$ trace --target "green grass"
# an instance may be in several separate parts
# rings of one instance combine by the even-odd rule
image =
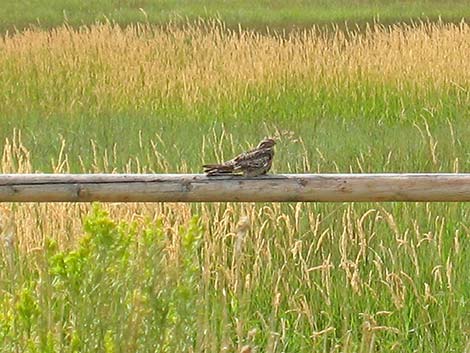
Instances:
[[[276,135],[280,138],[274,169],[277,173],[298,172],[444,172],[465,171],[470,169],[470,146],[465,142],[470,133],[470,127],[467,122],[469,112],[468,97],[464,98],[457,92],[448,95],[436,108],[432,103],[443,97],[430,97],[429,100],[405,102],[405,112],[401,105],[388,102],[371,103],[368,99],[353,100],[344,92],[325,101],[294,89],[284,91],[281,98],[275,94],[255,96],[235,103],[223,100],[215,104],[200,104],[187,108],[178,105],[148,111],[93,113],[83,113],[70,116],[58,114],[44,115],[36,111],[25,116],[18,115],[2,121],[1,139],[11,138],[15,129],[22,130],[22,143],[32,152],[31,159],[35,170],[45,172],[54,170],[50,159],[57,157],[65,142],[64,151],[68,156],[69,172],[92,171],[96,163],[94,156],[113,155],[113,162],[106,167],[101,157],[98,169],[123,172],[130,161],[140,160],[147,171],[160,172],[200,172],[202,163],[222,158],[213,151],[222,138],[222,149],[225,159],[253,145],[264,136]],[[158,164],[153,144],[166,161],[165,165]],[[430,146],[437,142],[434,158]]]
[[[470,212],[467,204],[302,204],[297,222],[293,205],[282,205],[273,218],[261,205],[256,206],[239,280],[244,282],[250,275],[255,283],[236,291],[232,279],[226,278],[234,243],[225,231],[217,230],[224,211],[194,205],[191,212],[203,215],[200,249],[182,254],[180,267],[162,262],[173,251],[170,245],[185,238],[168,231],[150,246],[144,243],[146,231],[129,231],[126,225],[119,234],[113,227],[109,241],[119,245],[98,244],[103,233],[88,230],[82,245],[69,244],[64,252],[40,247],[32,257],[20,249],[15,250],[15,267],[2,264],[3,322],[0,326],[4,351],[143,351],[219,351],[226,345],[235,351],[237,346],[247,344],[267,352],[365,352],[414,351],[419,352],[462,351],[468,344],[468,288],[469,243],[467,222]],[[454,171],[457,158],[460,172],[469,170],[470,148],[465,142],[470,134],[464,107],[454,106],[429,114],[424,106],[417,105],[398,122],[374,110],[369,116],[343,117],[314,116],[309,109],[314,103],[291,93],[290,100],[298,102],[297,108],[282,101],[265,106],[245,103],[232,107],[206,107],[194,117],[188,110],[173,110],[148,114],[65,117],[29,117],[9,125],[21,128],[23,145],[30,151],[33,170],[52,171],[51,158],[57,163],[62,138],[66,140],[65,151],[71,172],[83,171],[77,155],[82,157],[87,171],[125,171],[128,164],[136,172],[139,159],[141,170],[163,172],[199,172],[202,161],[220,159],[213,151],[223,133],[242,143],[228,144],[221,149],[226,157],[240,151],[274,129],[287,130],[277,146],[275,170],[279,172],[401,172]],[[358,262],[359,290],[348,282],[349,270],[341,252],[341,239],[347,236],[347,260],[355,262],[360,251],[360,228],[357,223],[368,210],[382,207],[391,214],[398,227],[397,233],[386,223],[386,213],[375,213],[363,224],[368,254]],[[81,238],[80,233],[63,224],[52,233],[40,233],[38,237]],[[247,213],[241,206],[228,206],[234,216],[227,222],[232,230],[239,216]],[[150,140],[154,141],[167,164],[163,167],[155,156]],[[155,209],[145,211],[137,207],[137,214],[163,215],[168,211]],[[319,266],[331,260],[331,272],[305,270]],[[65,274],[57,273],[57,257],[66,259]],[[324,231],[329,233],[318,251],[312,251]],[[45,210],[45,219],[37,221],[39,229],[52,220]],[[157,223],[149,222],[150,232],[162,233]],[[321,217],[320,229],[315,232],[312,217]],[[430,147],[433,141],[437,141],[435,162]],[[272,306],[277,292],[280,296],[279,307]],[[236,122],[234,116],[245,116],[246,122]],[[295,244],[303,246],[298,253],[293,252]],[[83,269],[76,269],[73,261],[79,261]],[[452,271],[449,280],[445,274],[450,265]],[[275,217],[287,217],[286,224]],[[455,143],[451,139],[451,126],[454,131]],[[426,132],[426,120],[429,124],[430,136]],[[163,252],[161,241],[169,247]],[[266,121],[256,120],[261,113]],[[270,108],[278,114],[268,115]],[[413,261],[418,261],[419,274]],[[201,148],[205,137],[206,149]]]
[[[198,352],[241,351],[244,344],[261,352],[464,352],[470,345],[469,294],[469,205],[458,203],[426,203],[170,204],[106,204],[99,207],[71,204],[14,204],[0,208],[0,346],[4,352]],[[201,163],[224,159],[257,143],[265,135],[278,137],[274,172],[465,172],[470,169],[468,55],[468,26],[438,26],[381,32],[354,40],[327,36],[324,47],[312,31],[298,42],[283,38],[234,33],[219,29],[160,32],[146,27],[135,33],[102,27],[82,31],[28,32],[0,42],[0,139],[4,141],[1,172],[199,172]],[[236,225],[246,215],[246,225]]]
[[[212,211],[211,218],[194,216],[187,226],[176,227],[161,220],[139,219],[129,222],[113,220],[97,206],[84,221],[84,234],[78,243],[61,251],[55,241],[46,236],[45,245],[25,253],[12,241],[2,242],[0,266],[0,338],[4,352],[114,352],[125,351],[146,352],[216,352],[225,349],[238,352],[244,344],[268,352],[377,352],[404,351],[424,352],[463,351],[469,342],[468,265],[470,260],[468,232],[463,231],[470,210],[466,205],[396,203],[367,209],[368,205],[311,205],[305,204],[257,207],[208,207],[204,212]],[[230,226],[243,239],[241,250],[236,251],[237,236],[215,230],[220,221],[233,223],[240,213],[255,211],[249,231],[238,231]],[[234,215],[234,219],[221,214],[225,209]],[[281,219],[274,218],[284,211]]]
[[[263,29],[267,26],[274,28],[285,28],[309,26],[313,24],[330,24],[334,22],[341,24],[347,21],[351,23],[363,23],[377,20],[383,23],[390,23],[422,19],[435,19],[441,18],[445,21],[459,21],[470,16],[470,8],[465,0],[449,1],[426,0],[412,1],[376,1],[366,0],[348,1],[344,0],[326,1],[319,0],[301,1],[249,1],[245,0],[229,1],[214,0],[196,1],[178,1],[162,0],[158,1],[140,0],[130,0],[120,1],[102,0],[86,3],[76,0],[59,1],[29,0],[16,1],[4,0],[0,9],[0,31],[24,28],[34,24],[46,28],[57,26],[65,22],[74,26],[85,24],[90,24],[108,19],[123,25],[138,22],[147,22],[161,24],[171,21],[184,22],[189,19],[218,17],[229,25],[237,27],[239,23],[247,27]]]

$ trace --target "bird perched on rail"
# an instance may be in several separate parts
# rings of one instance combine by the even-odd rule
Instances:
[[[203,165],[204,171],[208,176],[229,175],[235,175],[242,174],[247,177],[254,177],[266,174],[271,168],[274,155],[274,146],[276,143],[272,138],[266,138],[261,141],[255,149],[245,152],[228,161],[218,164],[211,164]]]

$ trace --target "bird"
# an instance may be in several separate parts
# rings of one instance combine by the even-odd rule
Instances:
[[[232,159],[219,164],[209,164],[203,165],[204,171],[208,176],[231,175],[237,175],[242,174],[246,177],[255,177],[266,174],[271,168],[274,155],[274,146],[276,143],[274,139],[270,138],[265,138],[260,142],[256,148],[246,152],[244,152]]]

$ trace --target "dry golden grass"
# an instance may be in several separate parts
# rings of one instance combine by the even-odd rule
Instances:
[[[27,110],[36,105],[48,111],[68,111],[92,106],[98,111],[105,107],[117,110],[132,106],[136,109],[167,103],[169,98],[186,104],[220,98],[239,99],[249,97],[252,88],[282,92],[284,87],[298,83],[312,88],[312,94],[322,87],[332,90],[349,87],[352,94],[362,94],[354,89],[372,84],[391,85],[406,95],[437,90],[444,94],[449,90],[467,89],[470,78],[470,28],[468,24],[434,24],[398,25],[390,30],[373,25],[365,33],[347,32],[323,33],[316,29],[300,31],[284,36],[278,35],[267,36],[245,31],[230,31],[219,23],[202,23],[184,28],[135,25],[123,29],[113,25],[90,26],[77,29],[62,27],[50,31],[30,30],[4,37],[0,42],[0,87],[4,107],[21,107]]]
[[[177,269],[184,252],[181,235],[196,213],[204,229],[196,272],[189,268],[200,309],[194,331],[197,336],[194,351],[284,351],[288,349],[352,352],[428,350],[445,351],[454,346],[458,352],[468,341],[468,316],[464,305],[468,291],[464,274],[470,262],[468,251],[470,209],[463,204],[223,204],[103,204],[113,219],[132,221],[139,228],[162,221],[165,231],[164,252],[169,270]],[[355,139],[331,124],[331,144],[350,143],[342,157],[335,148],[324,156],[324,145],[306,146],[304,136],[285,134],[286,142],[276,161],[283,171],[321,171],[334,165],[335,170],[401,170],[407,168],[462,171],[467,166],[466,131],[449,119],[444,133],[437,135],[426,119],[434,119],[433,106],[448,100],[465,107],[470,79],[470,25],[422,24],[410,27],[400,25],[390,31],[375,27],[366,34],[299,32],[286,37],[227,31],[222,24],[202,24],[185,28],[136,26],[125,29],[110,25],[76,29],[64,27],[50,31],[28,31],[3,38],[0,44],[0,78],[1,112],[44,117],[60,112],[118,112],[128,109],[152,109],[165,104],[187,105],[216,102],[225,98],[246,100],[281,96],[290,84],[314,95],[323,89],[333,95],[340,91],[349,95],[379,95],[369,105],[384,103],[377,111],[388,109],[386,95],[393,90],[400,99],[437,92],[438,101],[431,98],[408,117],[418,137],[410,147],[419,151],[410,158],[395,145],[376,150],[370,146],[347,155]],[[229,130],[220,133],[206,131],[200,141],[190,132],[175,142],[172,136],[153,135],[150,149],[143,138],[135,143],[128,163],[116,159],[118,144],[93,142],[92,155],[81,155],[81,147],[67,154],[66,139],[57,155],[40,156],[24,144],[18,131],[5,141],[1,161],[2,173],[50,170],[59,173],[71,171],[70,164],[81,164],[84,172],[116,172],[175,171],[183,172],[209,158],[220,160],[241,148]],[[45,254],[45,238],[54,238],[61,249],[73,248],[83,233],[82,219],[91,210],[90,204],[21,204],[2,204],[0,223],[2,253],[9,254],[16,245],[32,270],[38,266],[32,254]],[[19,297],[15,281],[4,277],[3,282],[14,303]],[[86,141],[95,122],[81,126],[78,119],[80,141]],[[185,136],[194,140],[186,155],[170,154],[179,146],[186,146]],[[121,299],[116,300],[112,324],[120,328]],[[51,328],[60,341],[71,325],[67,321],[64,328]],[[148,308],[143,304],[134,314],[136,323]],[[8,259],[3,265],[14,276],[19,275]],[[125,270],[115,280],[123,286],[128,274]],[[80,309],[90,315],[87,325],[95,321],[85,304]],[[402,131],[394,130],[394,143],[402,139]],[[141,273],[132,283],[138,287],[145,276]],[[125,129],[132,129],[131,117],[122,123]],[[269,93],[264,96],[252,95],[251,89]],[[139,303],[139,291],[132,294],[132,302]],[[175,299],[174,306],[185,302],[184,295]],[[103,307],[107,311],[106,291],[102,292]],[[366,126],[381,130],[378,122]],[[57,137],[48,131],[49,141]],[[5,308],[12,307],[8,302],[0,303]],[[192,253],[186,261],[195,261]],[[135,256],[137,269],[141,259]],[[35,133],[30,133],[33,146]]]
[[[323,205],[303,203],[289,204],[204,204],[198,205],[159,203],[155,204],[103,204],[113,219],[126,220],[143,229],[148,223],[162,222],[165,230],[165,249],[168,268],[179,268],[185,251],[181,240],[182,230],[197,212],[204,230],[200,253],[200,284],[208,297],[218,298],[222,304],[198,318],[199,342],[196,351],[216,351],[219,344],[233,351],[248,351],[254,346],[271,353],[291,344],[293,332],[301,331],[314,346],[323,346],[322,342],[337,339],[335,347],[324,351],[374,352],[384,337],[389,337],[387,347],[404,348],[402,337],[407,337],[409,329],[400,316],[409,309],[411,300],[423,322],[415,323],[416,327],[434,322],[432,316],[444,293],[453,293],[462,278],[456,269],[461,267],[469,231],[464,222],[456,224],[456,218],[464,219],[469,216],[467,209],[460,210],[452,205],[413,204],[391,205],[359,205],[349,204]],[[2,205],[0,223],[4,252],[17,243],[21,252],[32,254],[44,252],[44,239],[55,239],[63,250],[74,247],[83,232],[82,218],[91,210],[90,204],[45,204],[24,203]],[[4,172],[32,172],[31,154],[21,141],[21,136],[18,132],[4,147],[2,165]],[[68,155],[54,158],[55,172],[66,172]],[[254,312],[253,300],[270,301],[270,311]],[[219,333],[213,320],[226,326]],[[351,307],[343,308],[342,303],[347,297]],[[234,306],[238,313],[236,318],[231,317]],[[347,326],[344,333],[340,323],[345,321]],[[374,312],[363,306],[370,302]],[[139,322],[140,312],[135,312],[135,321]],[[360,323],[358,338],[353,335]]]

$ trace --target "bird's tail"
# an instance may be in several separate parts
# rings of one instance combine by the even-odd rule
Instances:
[[[208,176],[225,175],[234,173],[233,172],[233,166],[224,164],[206,164],[208,165],[203,165],[204,171]]]

